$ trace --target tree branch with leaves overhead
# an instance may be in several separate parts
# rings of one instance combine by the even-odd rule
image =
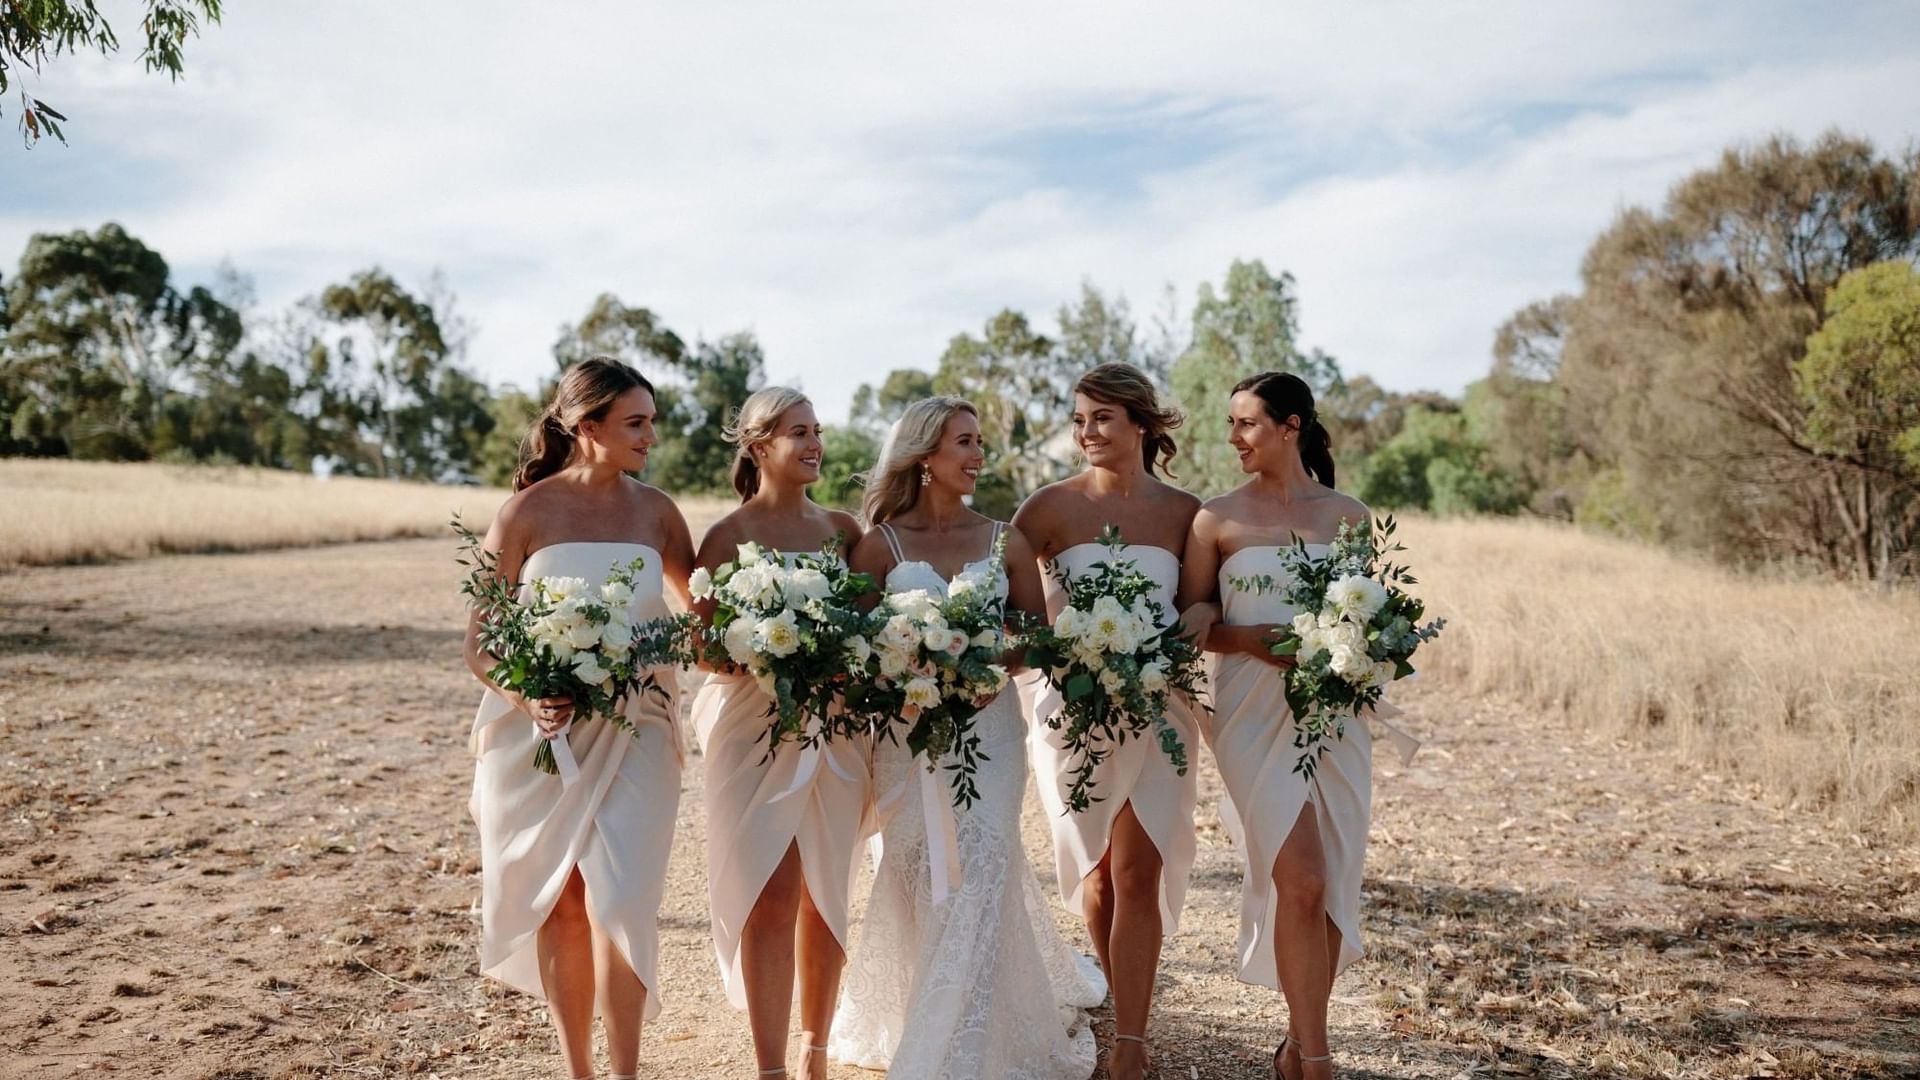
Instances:
[[[93,0],[0,0],[0,99],[16,87],[20,70],[30,70],[39,77],[47,60],[92,49],[104,55],[119,51],[119,37]],[[183,50],[187,37],[198,34],[201,19],[217,24],[221,19],[223,0],[148,0],[140,28],[145,40],[140,56],[149,72],[165,71],[175,81],[183,71]],[[68,117],[20,85],[20,125],[24,142],[31,147],[45,134],[66,142],[62,126]]]

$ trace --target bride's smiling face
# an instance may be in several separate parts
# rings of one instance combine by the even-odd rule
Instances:
[[[1269,414],[1263,400],[1251,391],[1241,391],[1232,396],[1229,413],[1230,434],[1228,441],[1238,454],[1242,472],[1257,473],[1280,468],[1285,453],[1297,453],[1291,442],[1291,427],[1275,422]]]
[[[922,463],[931,475],[929,486],[943,487],[962,495],[974,493],[979,473],[984,465],[984,446],[978,421],[974,414],[959,409],[949,416],[944,425],[939,445]]]
[[[822,428],[810,403],[802,401],[784,410],[774,425],[770,436],[751,448],[764,477],[803,486],[819,480],[823,456]]]
[[[645,468],[651,448],[658,441],[654,425],[656,406],[653,395],[643,387],[633,387],[620,394],[608,405],[601,419],[583,419],[577,428],[583,460],[604,461],[626,472],[639,472]]]

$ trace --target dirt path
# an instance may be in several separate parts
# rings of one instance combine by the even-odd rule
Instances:
[[[476,690],[459,663],[459,613],[448,544],[420,541],[20,572],[0,577],[0,1076],[127,1075],[229,1079],[331,1076],[550,1077],[557,1061],[542,1010],[474,976],[478,883],[464,736]],[[1334,1040],[1344,1077],[1920,1075],[1920,857],[1826,830],[1816,816],[1778,811],[1721,779],[1677,769],[1659,752],[1592,740],[1547,719],[1418,684],[1408,693],[1409,726],[1432,741],[1412,768],[1379,760],[1367,913],[1370,956],[1341,979]],[[1276,996],[1233,980],[1239,864],[1212,811],[1218,775],[1204,767],[1200,855],[1183,932],[1169,942],[1152,1034],[1162,1077],[1260,1077],[1283,1014]],[[643,1076],[750,1076],[746,1024],[722,1000],[706,933],[698,763],[690,769],[662,924],[667,1012],[646,1034]],[[1029,797],[1027,838],[1036,865],[1046,865],[1044,825]]]

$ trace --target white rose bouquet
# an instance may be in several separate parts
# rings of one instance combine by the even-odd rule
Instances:
[[[1297,611],[1287,635],[1272,647],[1273,655],[1294,657],[1295,665],[1285,673],[1285,695],[1296,722],[1295,747],[1301,751],[1294,770],[1310,780],[1327,741],[1344,737],[1346,720],[1381,702],[1387,684],[1415,673],[1410,661],[1418,647],[1437,636],[1446,624],[1444,618],[1422,623],[1425,605],[1402,588],[1418,582],[1405,567],[1385,559],[1405,547],[1392,539],[1396,526],[1391,516],[1377,522],[1343,523],[1327,552],[1315,557],[1301,540],[1281,552],[1290,574],[1283,585],[1267,575],[1231,579],[1236,589],[1280,593]]]
[[[1188,767],[1185,745],[1165,718],[1169,693],[1184,693],[1197,702],[1203,669],[1200,653],[1191,643],[1171,633],[1173,620],[1154,597],[1156,582],[1119,555],[1120,532],[1109,525],[1099,537],[1110,553],[1077,577],[1069,577],[1060,566],[1051,570],[1066,592],[1067,604],[1050,627],[1040,627],[1025,636],[1026,660],[1060,692],[1064,705],[1044,722],[1063,734],[1064,747],[1077,763],[1066,801],[1070,812],[1084,812],[1098,797],[1092,794],[1094,772],[1115,746],[1154,729],[1162,750],[1182,776]]]
[[[689,591],[696,600],[711,599],[716,605],[704,645],[704,658],[713,663],[730,662],[745,669],[772,700],[768,715],[772,717],[768,754],[789,738],[807,743],[865,730],[860,721],[836,707],[836,697],[867,650],[868,619],[859,608],[860,599],[876,588],[871,575],[853,573],[838,553],[840,538],[836,536],[817,553],[798,554],[791,563],[751,542],[738,545],[737,558],[711,573],[702,568],[690,575]],[[809,729],[809,718],[815,718],[821,726]]]
[[[958,758],[950,766],[955,805],[970,805],[979,795],[973,778],[977,770],[979,738],[972,730],[973,716],[1008,685],[1009,673],[1000,661],[1009,644],[1005,629],[1005,607],[996,587],[1006,539],[1004,531],[996,542],[986,571],[965,573],[951,581],[945,599],[920,589],[887,594],[869,616],[869,647],[848,659],[858,664],[857,675],[845,691],[845,707],[851,714],[868,719],[881,738],[898,739],[902,728],[909,752],[924,759],[931,772],[940,758],[951,752]]]
[[[583,578],[551,576],[534,579],[522,586],[499,575],[498,556],[484,549],[480,538],[456,519],[452,525],[463,537],[461,565],[472,567],[460,590],[481,613],[480,645],[496,661],[487,676],[495,685],[530,700],[564,696],[573,700],[575,721],[604,716],[618,729],[634,733],[623,706],[634,693],[652,693],[665,701],[666,691],[651,672],[654,667],[681,663],[697,624],[688,615],[636,622],[632,610],[634,577],[645,566],[642,558],[613,568],[604,585],[595,590]],[[544,772],[570,777],[555,753],[554,740],[566,738],[564,733],[540,739],[532,764]]]

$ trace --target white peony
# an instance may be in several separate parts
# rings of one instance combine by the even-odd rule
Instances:
[[[572,665],[573,674],[587,684],[598,686],[610,680],[610,673],[601,663],[597,654],[588,653],[579,657]]]
[[[1086,614],[1073,607],[1065,607],[1053,625],[1056,634],[1062,638],[1071,640],[1080,636],[1086,625]]]
[[[703,567],[694,570],[689,577],[688,584],[689,594],[696,600],[704,600],[710,597],[713,591],[712,575],[707,568]]]
[[[1142,668],[1140,674],[1140,684],[1149,693],[1160,693],[1166,690],[1168,685],[1164,668],[1160,663],[1147,663]]]
[[[553,576],[540,579],[541,587],[546,596],[558,604],[573,599],[589,595],[589,586],[584,578],[569,576]]]
[[[866,661],[873,653],[872,647],[865,637],[859,635],[855,635],[845,640],[843,647],[852,664],[857,666],[864,665]]]
[[[1371,676],[1373,662],[1364,649],[1357,649],[1345,643],[1336,643],[1329,650],[1329,667],[1333,673],[1350,683],[1360,682]]]
[[[604,584],[601,588],[600,593],[602,600],[614,610],[622,610],[627,608],[632,602],[634,595],[633,588],[628,583],[617,581],[611,581]]]
[[[1384,605],[1388,597],[1386,589],[1373,579],[1362,575],[1354,574],[1337,579],[1328,587],[1327,598],[1328,604],[1350,617],[1362,622],[1369,621]]]
[[[896,679],[906,671],[908,664],[908,657],[906,653],[889,645],[883,644],[878,651],[880,662],[880,672],[882,676],[891,679]]]
[[[924,622],[931,616],[937,614],[937,601],[927,590],[916,589],[890,595],[887,599],[888,604],[896,611],[906,615],[915,622]]]
[[[902,613],[890,617],[881,631],[880,638],[883,643],[895,650],[905,652],[914,648],[919,642],[919,633],[912,618],[906,614]]]
[[[1109,693],[1119,693],[1125,682],[1116,670],[1109,668],[1100,672],[1099,681],[1102,687]]]
[[[916,678],[909,681],[904,689],[905,700],[908,704],[920,709],[934,708],[940,701],[939,688],[935,682],[926,678]]]
[[[970,642],[969,636],[962,630],[949,628],[947,632],[948,636],[943,645],[943,649],[949,656],[958,657],[965,652]]]
[[[729,624],[724,632],[723,643],[730,660],[737,664],[748,665],[755,659],[755,626],[748,618],[737,618]]]
[[[1291,627],[1295,635],[1304,641],[1317,632],[1319,626],[1317,617],[1313,613],[1303,612],[1296,615],[1291,622]]]
[[[633,644],[634,632],[632,625],[622,620],[615,619],[610,621],[601,628],[599,642],[601,647],[613,656],[625,656]]]
[[[785,601],[789,606],[802,607],[809,601],[822,601],[831,594],[831,582],[823,572],[813,567],[802,567],[793,571],[785,583]]]
[[[601,641],[601,628],[589,619],[576,614],[567,624],[564,636],[568,644],[576,650],[592,649]]]
[[[754,641],[760,652],[779,658],[791,655],[800,648],[801,641],[797,619],[792,611],[784,610],[777,615],[761,619],[754,629]]]

